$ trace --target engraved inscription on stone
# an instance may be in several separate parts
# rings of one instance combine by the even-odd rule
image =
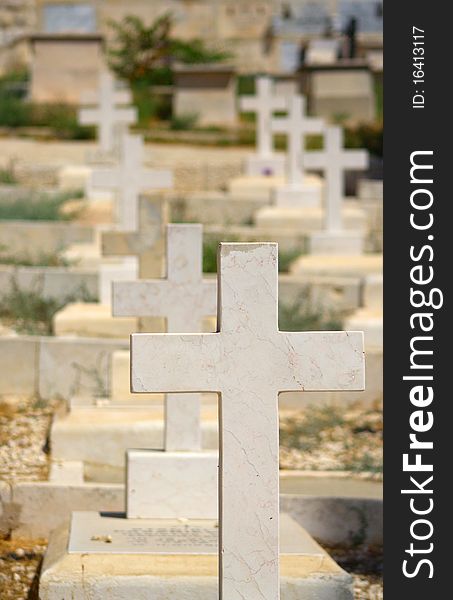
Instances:
[[[213,527],[209,529],[205,527],[200,527],[186,525],[178,527],[132,527],[127,530],[112,530],[112,541],[119,537],[121,538],[133,547],[142,547],[151,546],[156,550],[161,549],[166,552],[170,548],[178,547],[182,549],[188,549],[196,547],[203,547],[210,549],[214,552],[217,550],[218,529]]]

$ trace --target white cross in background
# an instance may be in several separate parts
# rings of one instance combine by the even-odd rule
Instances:
[[[117,90],[115,86],[115,80],[110,72],[106,71],[100,74],[100,81],[99,90],[95,93],[91,93],[87,94],[82,97],[82,104],[95,106],[91,107],[84,107],[79,110],[79,122],[83,125],[95,125],[98,129],[98,137],[100,149],[105,152],[113,152],[115,145],[115,137],[117,130],[133,124],[137,121],[137,111],[135,107],[125,106],[133,101],[129,90]]]
[[[203,334],[132,334],[131,339],[131,385],[134,392],[178,393],[197,392],[217,392],[220,396],[220,504],[219,576],[220,598],[225,600],[279,600],[279,430],[278,393],[289,391],[362,390],[364,382],[363,334],[359,332],[279,332],[278,327],[278,245],[271,243],[238,244],[226,243],[220,245],[218,320],[218,333]]]
[[[345,171],[365,169],[368,167],[368,153],[364,150],[348,150],[343,148],[343,129],[339,127],[327,127],[324,139],[324,151],[313,151],[304,153],[303,162],[304,167],[308,169],[319,169],[324,170],[326,186],[326,201],[325,212],[326,216],[325,229],[330,232],[340,231],[342,229],[341,208],[344,194],[345,182]]]
[[[266,76],[256,78],[256,96],[243,96],[240,100],[240,106],[243,112],[252,112],[256,113],[257,127],[257,152],[259,156],[263,158],[269,157],[273,154],[272,118],[274,113],[278,111],[283,111],[287,109],[288,101],[285,97],[274,95],[274,87],[271,78]]]
[[[272,131],[275,133],[283,133],[287,135],[288,143],[288,169],[287,178],[289,186],[296,187],[304,182],[303,162],[301,162],[305,151],[305,137],[309,134],[318,134],[324,132],[324,121],[319,118],[306,117],[306,101],[305,97],[298,95],[293,95],[289,101],[289,111],[287,116],[274,118],[272,122]]]
[[[167,225],[167,279],[143,280],[132,282],[114,282],[113,287],[113,316],[166,317],[168,333],[194,333],[202,330],[202,319],[207,316],[215,316],[217,312],[217,280],[203,280],[202,265],[202,226],[198,224]],[[199,394],[167,394],[166,399],[165,428],[165,450],[170,451],[192,451],[201,450],[200,399]]]
[[[121,140],[121,159],[118,167],[98,169],[92,172],[90,185],[95,188],[116,190],[118,195],[117,208],[117,222],[120,229],[134,231],[138,229],[138,202],[139,194],[143,191],[170,188],[174,185],[172,174],[169,170],[155,170],[143,168],[144,152],[143,136],[123,133]]]

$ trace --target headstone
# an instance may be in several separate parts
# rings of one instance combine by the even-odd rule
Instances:
[[[291,98],[289,105],[289,112],[287,116],[274,118],[272,122],[272,129],[274,133],[284,133],[287,137],[287,182],[285,186],[277,190],[276,199],[278,205],[317,206],[320,202],[320,191],[319,187],[307,185],[304,180],[305,176],[303,169],[303,157],[305,150],[305,139],[308,134],[322,133],[324,128],[323,120],[306,117],[306,99],[302,96],[296,95]]]
[[[127,455],[127,514],[129,518],[165,517],[217,517],[217,473],[218,457],[217,452],[201,452],[201,421],[200,417],[201,399],[199,393],[184,394],[167,394],[165,399],[164,432],[164,453],[151,450],[128,450]],[[202,280],[202,226],[195,224],[167,225],[167,279],[142,280],[135,282],[118,282],[113,285],[113,316],[166,317],[166,332],[171,333],[189,332],[193,333],[202,331],[202,321],[204,317],[217,314],[217,286],[215,280]],[[151,499],[149,493],[150,485],[154,491]]]
[[[338,57],[339,49],[339,44],[337,39],[314,39],[309,42],[305,59],[305,63],[310,65],[329,64],[335,63]]]
[[[323,171],[325,176],[325,230],[311,235],[310,248],[312,254],[359,254],[363,253],[364,231],[358,232],[345,231],[342,223],[341,212],[345,187],[345,170],[357,170],[366,169],[368,165],[368,153],[364,150],[346,150],[343,146],[343,131],[341,127],[327,127],[324,139],[324,149],[320,151],[306,152],[303,159],[306,169],[319,169]]]
[[[119,282],[113,284],[113,315],[120,317],[130,316],[143,317],[165,317],[167,333],[194,333],[202,331],[202,321],[204,317],[215,315],[217,311],[217,286],[215,280],[203,280],[202,265],[202,226],[197,224],[167,225],[167,275],[165,279],[142,280],[134,282]],[[169,394],[166,398],[165,430],[165,450],[170,451],[199,451],[201,447],[200,412],[200,399],[198,394],[176,395]]]
[[[102,36],[97,34],[37,34],[30,37],[31,47],[31,67],[30,100],[39,103],[65,103],[78,105],[83,94],[96,89],[99,75],[104,67],[104,59],[102,46],[103,42]]]
[[[198,126],[233,126],[237,124],[236,92],[236,73],[234,67],[227,65],[202,64],[198,65],[179,65],[174,68],[174,79],[173,112],[175,116],[193,118]]]
[[[285,162],[283,157],[274,153],[273,137],[271,124],[273,115],[278,111],[286,111],[287,107],[287,99],[276,94],[274,88],[273,83],[270,77],[261,76],[256,79],[256,96],[243,96],[240,100],[240,106],[242,111],[247,112],[252,112],[256,114],[256,153],[247,160],[247,175],[251,176],[268,175],[284,175]]]
[[[238,244],[231,243],[220,245],[218,333],[170,335],[134,334],[131,338],[131,388],[137,392],[163,392],[180,393],[209,391],[219,393],[221,398],[220,423],[220,518],[219,561],[220,596],[229,600],[275,600],[279,598],[279,477],[278,394],[283,391],[346,390],[363,389],[363,337],[361,333],[346,332],[292,333],[278,331],[278,246],[272,243]]]
[[[158,278],[163,276],[164,272],[165,250],[165,230],[168,220],[168,209],[167,202],[161,198],[142,196],[137,203],[139,216],[137,229],[103,232],[101,237],[102,253],[105,256],[130,257],[137,257],[140,278]]]
[[[136,231],[138,227],[138,196],[142,192],[158,189],[171,188],[173,184],[172,173],[166,170],[151,170],[143,167],[144,155],[144,145],[142,136],[125,133],[121,136],[121,159],[119,165],[113,168],[105,168],[94,170],[91,177],[91,187],[114,190],[118,193],[117,212],[117,222],[120,230]]]
[[[95,125],[98,130],[98,136],[99,146],[101,151],[107,153],[113,152],[115,148],[115,141],[119,134],[127,131],[127,126],[135,123],[137,119],[137,111],[135,107],[125,106],[132,102],[132,97],[129,90],[116,90],[115,81],[111,73],[107,71],[103,71],[100,76],[99,83],[99,87],[96,93],[91,92],[83,95],[80,102],[85,105],[95,105],[95,107],[84,107],[79,110],[79,120],[82,125]]]

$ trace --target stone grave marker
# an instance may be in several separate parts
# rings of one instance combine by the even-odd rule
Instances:
[[[127,515],[132,518],[171,517],[217,517],[217,486],[218,452],[202,452],[201,425],[201,399],[199,393],[184,394],[167,394],[165,399],[164,430],[164,452],[152,450],[128,450],[127,455]],[[117,282],[113,284],[113,316],[161,317],[166,318],[166,332],[171,333],[187,332],[192,333],[202,331],[203,317],[215,315],[217,311],[217,286],[215,280],[203,280],[202,265],[202,226],[197,224],[167,225],[167,279],[144,280],[133,282]],[[150,485],[154,491],[151,499],[148,491]]]
[[[273,81],[270,77],[264,76],[256,78],[256,96],[243,96],[240,100],[240,107],[243,112],[250,112],[256,114],[256,153],[248,158],[247,165],[247,175],[251,176],[268,175],[284,175],[285,163],[284,157],[274,153],[273,137],[271,124],[274,113],[286,111],[288,102],[287,98],[281,95],[275,93]]]
[[[204,334],[133,334],[131,338],[131,387],[134,392],[168,392],[172,393],[213,392],[220,394],[220,510],[219,569],[220,597],[230,600],[277,600],[280,593],[279,562],[279,476],[278,393],[285,391],[358,390],[364,387],[363,334],[358,332],[279,332],[278,327],[278,244],[268,243],[242,244],[226,243],[220,246],[218,322],[218,333]]]
[[[310,246],[312,253],[323,254],[359,254],[363,253],[364,232],[344,231],[341,215],[345,184],[345,171],[366,169],[368,165],[368,153],[364,150],[357,150],[343,149],[343,132],[342,127],[327,127],[324,139],[324,149],[319,151],[305,152],[303,158],[304,166],[308,169],[321,169],[325,176],[325,231],[312,234]]]
[[[117,90],[115,84],[115,80],[110,72],[105,71],[100,74],[99,90],[95,93],[87,93],[82,96],[82,104],[91,106],[85,106],[79,110],[79,120],[82,125],[96,125],[98,132],[98,138],[100,150],[106,153],[112,153],[115,148],[115,142],[120,132],[124,132],[128,126],[134,124],[137,120],[137,111],[135,107],[125,106],[132,102],[132,97],[129,90]]]
[[[113,168],[101,168],[92,172],[91,187],[116,190],[118,194],[117,213],[118,226],[122,230],[136,231],[139,226],[138,219],[138,198],[140,193],[149,190],[171,188],[173,184],[172,172],[165,170],[155,170],[143,168],[144,145],[142,136],[123,133],[121,140],[121,160],[118,166]]]
[[[277,133],[284,133],[287,137],[288,142],[287,159],[287,181],[284,187],[277,189],[276,201],[278,205],[307,206],[319,206],[321,198],[321,189],[319,185],[314,185],[307,182],[302,160],[305,152],[305,139],[308,134],[316,134],[324,132],[324,123],[322,119],[307,117],[306,112],[306,98],[300,95],[295,95],[290,99],[288,116],[274,118],[272,122],[272,132]]]

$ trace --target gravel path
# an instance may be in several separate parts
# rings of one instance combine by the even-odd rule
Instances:
[[[7,481],[18,479],[30,481],[47,479],[49,466],[49,457],[47,451],[47,438],[52,416],[55,409],[55,403],[43,403],[34,399],[19,399],[11,397],[0,398],[0,480]]]

